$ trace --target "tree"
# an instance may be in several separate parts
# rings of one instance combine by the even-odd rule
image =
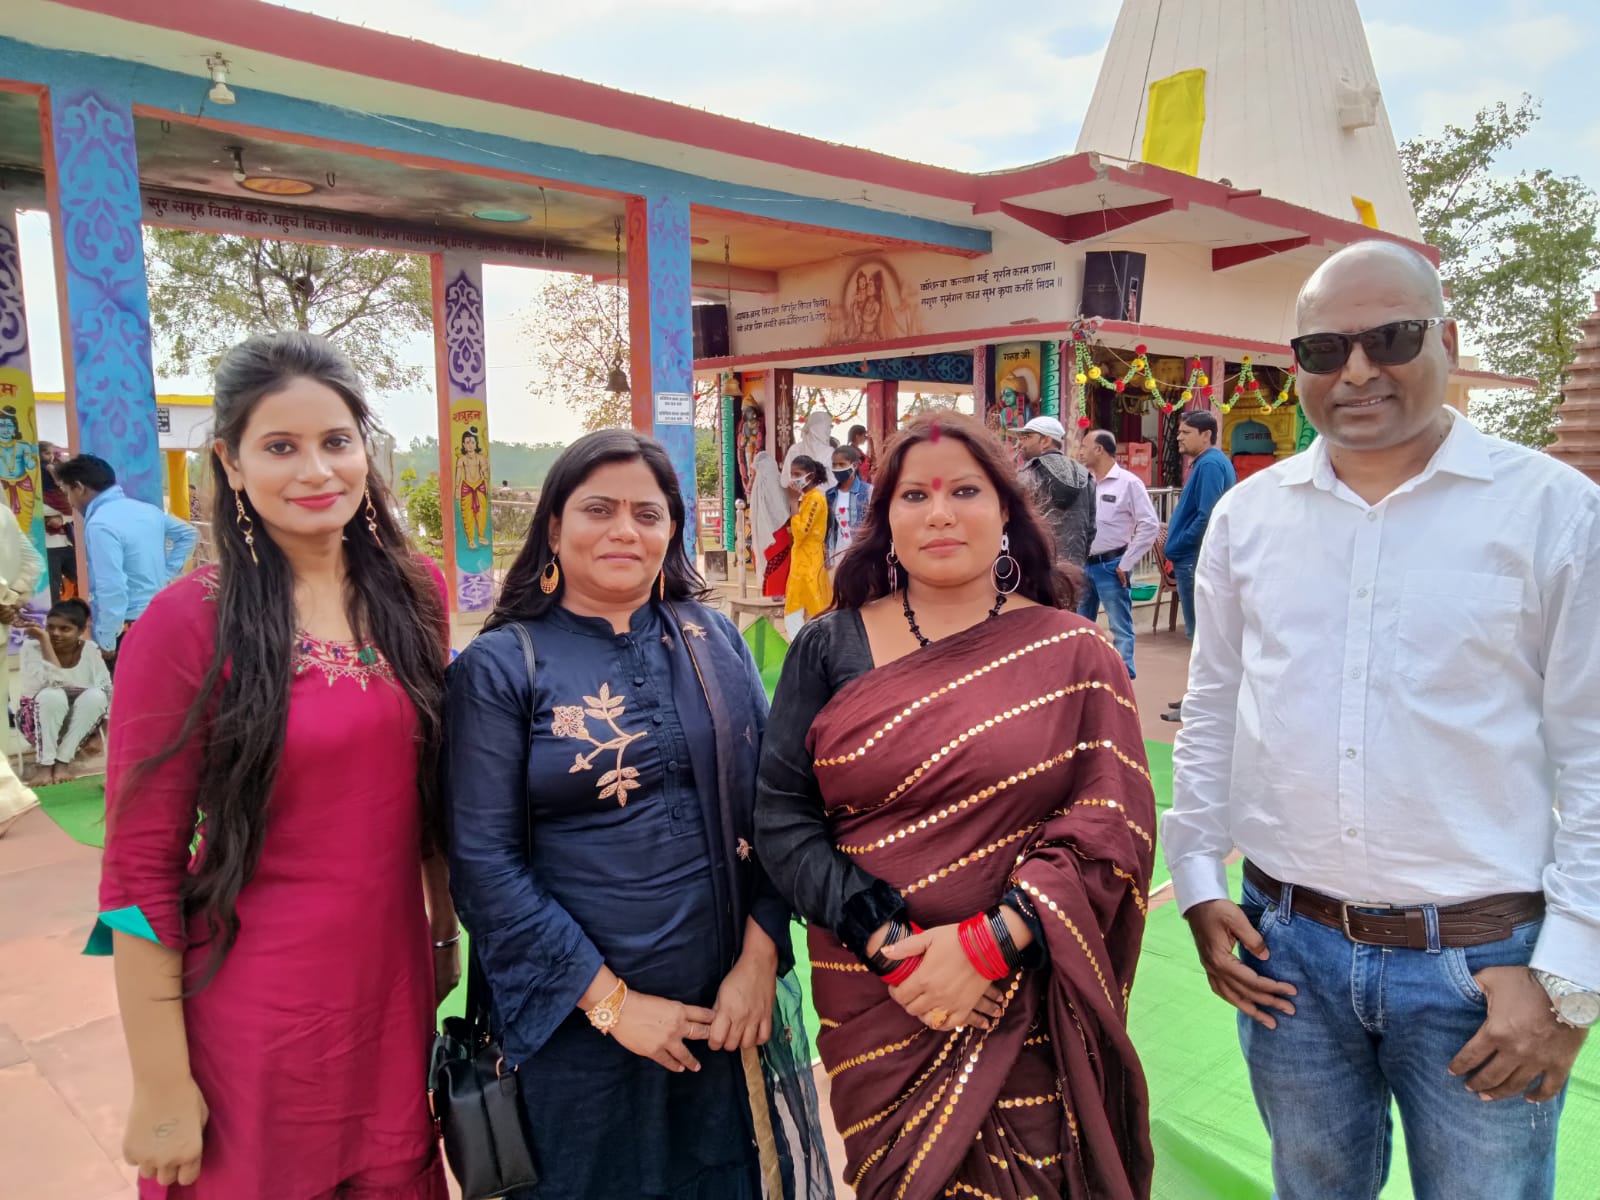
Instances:
[[[1425,240],[1438,247],[1452,312],[1482,350],[1481,359],[1492,371],[1535,378],[1535,389],[1497,392],[1474,404],[1473,415],[1488,431],[1537,448],[1552,442],[1555,413],[1600,266],[1600,201],[1582,181],[1544,169],[1508,177],[1494,173],[1494,162],[1537,121],[1537,104],[1526,94],[1513,111],[1503,101],[1478,112],[1469,128],[1448,125],[1440,137],[1412,139],[1401,148],[1401,159]]]
[[[337,342],[351,358],[364,382],[376,393],[389,392],[423,384],[427,371],[401,362],[401,351],[408,336],[432,329],[431,277],[427,258],[372,249],[354,249],[148,227],[145,242],[153,332],[164,355],[162,370],[174,374],[208,374],[224,351],[251,333],[295,329],[317,333]]]
[[[626,372],[629,365],[628,330],[629,312],[626,288],[601,285],[584,275],[552,273],[536,294],[533,303],[523,316],[522,333],[538,347],[537,362],[542,376],[529,384],[529,390],[543,397],[559,400],[581,416],[585,429],[628,428],[631,424],[631,399],[628,393],[611,393],[604,389],[613,364],[619,361]]]

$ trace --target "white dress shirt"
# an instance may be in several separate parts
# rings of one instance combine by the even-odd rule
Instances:
[[[1144,483],[1130,471],[1116,463],[1103,479],[1096,478],[1096,533],[1090,552],[1090,557],[1126,546],[1127,550],[1118,564],[1122,570],[1131,574],[1137,564],[1154,545],[1159,532],[1160,522]]]
[[[1180,908],[1227,896],[1223,860],[1235,846],[1271,876],[1343,899],[1393,904],[1455,903],[1504,892],[1544,892],[1548,912],[1532,965],[1600,991],[1600,489],[1570,468],[1542,454],[1489,437],[1454,413],[1452,428],[1426,470],[1371,507],[1335,478],[1323,442],[1239,484],[1215,508],[1199,560],[1196,583],[1197,623],[1182,730],[1176,739],[1174,805],[1160,827]]]

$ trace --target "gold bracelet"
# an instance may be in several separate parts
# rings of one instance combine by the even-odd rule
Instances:
[[[604,1035],[609,1036],[619,1021],[628,993],[627,984],[619,979],[617,985],[607,997],[591,1007],[586,1014],[591,1025]]]

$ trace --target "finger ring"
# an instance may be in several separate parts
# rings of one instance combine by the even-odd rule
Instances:
[[[936,1029],[940,1029],[946,1024],[949,1019],[950,1014],[945,1010],[941,1008],[930,1011],[927,1015],[927,1021],[930,1027]]]

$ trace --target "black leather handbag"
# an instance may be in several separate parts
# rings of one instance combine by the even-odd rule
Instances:
[[[442,1138],[447,1161],[461,1188],[463,1200],[495,1200],[514,1190],[536,1184],[539,1178],[524,1118],[524,1107],[515,1071],[505,1065],[500,1048],[489,1032],[487,982],[475,955],[469,955],[466,1016],[446,1018],[434,1040],[428,1077],[430,1107]]]
[[[478,957],[469,948],[465,1016],[444,1019],[434,1041],[428,1075],[430,1107],[442,1137],[446,1159],[460,1186],[463,1200],[497,1200],[512,1191],[537,1184],[539,1177],[515,1070],[505,1065],[501,1049],[492,1037],[488,981]],[[523,652],[530,690],[534,685],[535,659],[531,638],[520,624],[513,625]]]

